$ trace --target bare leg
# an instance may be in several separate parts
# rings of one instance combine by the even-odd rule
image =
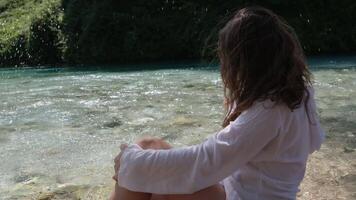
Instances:
[[[115,188],[110,197],[110,200],[226,200],[225,192],[222,186],[218,184],[207,188],[197,192],[193,194],[175,195],[160,195],[130,191],[126,189],[121,187],[116,183]],[[172,148],[168,143],[161,139],[153,138],[143,138],[136,143],[144,149],[168,149]]]
[[[151,200],[151,198],[152,194],[147,193],[135,192],[128,190],[119,186],[116,182],[114,191],[111,193],[110,200]]]
[[[212,186],[192,194],[174,195],[157,195],[153,194],[151,200],[224,200],[226,199],[225,194],[224,188],[221,185],[217,184],[213,186]]]
[[[193,194],[173,195],[159,195],[146,193],[136,192],[130,191],[126,189],[121,187],[117,184],[115,186],[115,190],[112,194],[110,198],[110,200],[225,200],[226,198],[224,189],[219,185],[218,184],[207,188],[197,192]]]

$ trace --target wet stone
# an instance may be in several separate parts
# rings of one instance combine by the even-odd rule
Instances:
[[[349,191],[353,192],[355,196],[356,192],[355,193],[356,184],[356,174],[349,174],[342,176],[340,179],[341,183],[345,185],[345,188]]]
[[[103,127],[112,128],[114,128],[122,125],[123,124],[122,121],[118,120],[120,119],[114,118],[113,117],[112,121],[107,122],[103,124]]]
[[[31,184],[35,184],[34,183],[39,181],[39,179],[44,177],[44,175],[42,174],[36,173],[32,173],[26,174],[28,173],[23,173],[21,174],[20,174],[14,177],[13,179],[15,183]]]
[[[350,153],[355,152],[355,149],[354,149],[350,147],[344,147],[344,152],[346,153]]]
[[[193,88],[194,86],[194,84],[187,84],[182,87],[184,88]]]
[[[47,194],[42,194],[36,199],[41,200],[49,200],[53,199],[53,198],[55,194],[51,193],[45,193]]]
[[[14,182],[18,183],[25,182],[31,180],[32,176],[27,174],[22,174],[14,177]]]

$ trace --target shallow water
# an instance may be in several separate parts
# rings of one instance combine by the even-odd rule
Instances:
[[[139,66],[134,70],[76,70],[64,68],[46,69],[0,69],[0,199],[25,199],[37,197],[39,192],[50,191],[66,185],[93,187],[110,182],[113,158],[118,151],[119,144],[123,142],[129,143],[144,135],[153,135],[164,138],[176,146],[196,144],[209,135],[219,130],[223,115],[222,100],[222,88],[218,70],[212,67],[206,68],[196,64],[182,65],[186,68],[176,69],[169,67],[164,69],[152,68],[148,70],[138,70],[145,66]],[[356,131],[356,57],[319,57],[310,59],[315,79],[315,87],[319,114],[330,139],[340,140],[352,148],[356,148],[354,138]]]

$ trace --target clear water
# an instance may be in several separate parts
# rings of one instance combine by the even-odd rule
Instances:
[[[139,70],[148,66],[138,66],[133,70],[75,70],[67,68],[43,69],[0,69],[0,199],[24,199],[33,198],[41,192],[56,190],[65,184],[92,187],[109,184],[112,173],[113,157],[117,154],[120,143],[130,143],[140,136],[152,135],[164,138],[176,146],[188,145],[198,143],[211,134],[219,130],[223,115],[223,101],[221,80],[217,68],[194,64],[182,64],[178,65],[162,65],[145,70]],[[315,78],[316,97],[322,122],[330,139],[344,138],[356,133],[356,57],[321,57],[309,59]],[[346,140],[344,145],[354,145]]]

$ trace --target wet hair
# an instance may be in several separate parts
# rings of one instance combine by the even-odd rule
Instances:
[[[304,105],[307,106],[307,101],[309,97],[308,86],[311,85],[311,74],[307,66],[304,54],[298,39],[292,27],[287,24],[283,19],[269,10],[261,7],[246,7],[238,11],[219,32],[218,51],[221,67],[221,75],[224,87],[224,93],[227,110],[226,116],[223,122],[224,127],[234,120],[244,111],[251,107],[256,100],[264,100],[269,99],[277,103],[285,103],[292,111],[300,106],[305,98]]]

